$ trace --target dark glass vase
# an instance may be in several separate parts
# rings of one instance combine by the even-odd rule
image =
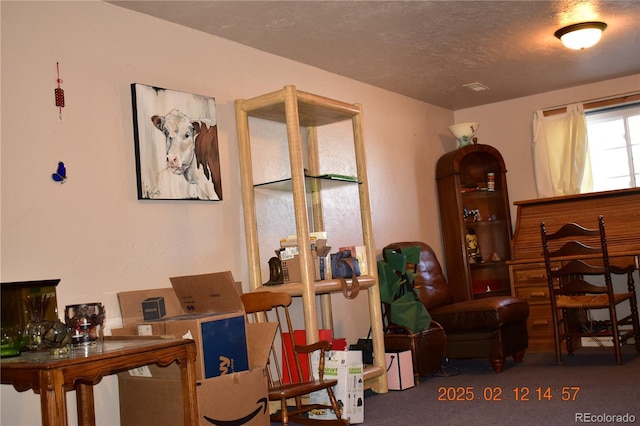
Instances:
[[[49,326],[50,321],[35,318],[30,320],[25,327],[24,334],[26,338],[26,348],[30,350],[35,351],[40,350],[46,347],[43,338],[46,330]]]

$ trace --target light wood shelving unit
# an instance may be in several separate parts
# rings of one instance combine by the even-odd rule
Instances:
[[[316,301],[319,294],[322,317],[322,328],[334,329],[330,294],[343,291],[337,280],[314,281],[313,259],[309,244],[300,244],[298,257],[302,279],[300,283],[289,283],[276,286],[263,286],[267,280],[262,278],[256,210],[255,188],[268,187],[292,191],[297,241],[309,241],[310,235],[307,201],[309,195],[312,199],[312,219],[313,231],[324,231],[322,212],[322,189],[328,184],[358,185],[358,189],[363,240],[370,266],[368,275],[359,277],[361,289],[368,291],[369,311],[374,349],[374,365],[365,367],[365,387],[379,393],[387,392],[382,316],[375,257],[364,148],[362,107],[358,104],[351,104],[296,90],[295,86],[289,85],[280,90],[249,99],[240,99],[235,101],[242,186],[243,208],[249,267],[249,278],[252,291],[283,291],[302,298],[307,342],[318,341],[318,307]],[[249,117],[274,121],[286,124],[291,178],[268,183],[254,183]],[[319,167],[317,127],[347,120],[352,121],[357,177],[357,182],[328,182],[324,179],[305,176],[305,154],[302,144],[306,144],[308,172],[312,176],[317,176]],[[304,127],[306,136],[304,141],[300,134]],[[349,287],[352,280],[347,280]]]

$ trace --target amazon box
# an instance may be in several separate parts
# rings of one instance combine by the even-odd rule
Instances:
[[[226,272],[169,278],[180,302],[183,314],[165,319],[165,334],[177,337],[191,338],[195,340],[197,348],[196,369],[196,379],[205,379],[231,373],[249,370],[249,365],[245,324],[244,308],[231,272]]]
[[[248,323],[246,327],[250,369],[197,381],[197,398],[200,426],[210,426],[214,424],[231,424],[253,426],[266,426],[270,424],[268,404],[268,382],[266,370],[269,351],[275,335],[276,323]],[[163,368],[153,365],[118,373],[121,426],[139,426],[143,425],[166,426],[174,426],[183,424],[182,387],[179,365],[175,363]]]
[[[244,309],[237,286],[230,271],[170,278],[172,288],[118,293],[124,328],[111,330],[113,335],[164,335],[194,339],[197,348],[196,369],[196,379],[201,380],[237,372],[249,370],[249,365],[244,315]],[[156,300],[161,297],[164,301],[166,316],[155,321],[146,320],[143,306],[145,301]]]

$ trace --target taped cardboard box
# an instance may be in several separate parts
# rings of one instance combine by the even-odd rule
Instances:
[[[249,370],[198,381],[197,390],[199,417],[199,425],[206,426],[213,424],[231,424],[253,426],[266,426],[270,424],[268,405],[268,385],[266,372],[269,350],[275,335],[276,323],[249,323],[247,327],[247,342],[250,366]],[[164,368],[153,365],[119,373],[118,378],[120,393],[120,408],[121,426],[175,426],[183,423],[183,411],[181,395],[182,389],[179,365],[174,363]]]
[[[196,369],[196,378],[200,380],[218,376],[223,374],[248,370],[249,366],[243,304],[230,271],[215,273],[170,278],[173,289],[161,289],[118,293],[123,318],[124,330],[112,330],[112,335],[128,335],[160,334],[194,339],[197,348]],[[144,321],[142,303],[147,299],[163,296],[167,317],[157,321]]]
[[[182,311],[179,300],[173,288],[158,288],[154,289],[140,290],[122,292],[118,293],[118,297],[123,327],[121,328],[112,328],[110,333],[114,336],[129,336],[136,335],[151,336],[149,335],[160,336],[166,334],[164,326],[164,318],[180,315]],[[148,301],[157,300],[158,305],[162,304],[164,308],[164,315],[160,320],[152,321],[145,321],[145,307],[149,309]]]
[[[166,335],[193,339],[196,343],[197,348],[196,365],[196,379],[203,379],[215,377],[228,373],[248,370],[249,366],[246,344],[246,333],[244,314],[187,314],[165,321]]]
[[[143,306],[144,302],[150,299],[163,300],[165,317],[171,317],[182,313],[180,302],[173,288],[162,288],[122,292],[118,293],[118,297],[123,325],[123,329],[131,330],[137,328],[138,324],[144,322],[144,310]]]
[[[301,282],[301,273],[299,261],[298,248],[297,240],[293,239],[283,239],[281,242],[281,248],[276,251],[282,265],[283,279],[284,283],[297,282]],[[329,258],[331,247],[326,245],[328,240],[320,239],[312,238],[310,244],[314,270],[314,280],[317,281],[331,278],[330,265],[330,260]]]
[[[140,336],[162,336],[167,334],[166,332],[165,321],[158,321],[152,322],[142,323],[138,324],[135,332]]]
[[[145,307],[149,308],[149,305],[144,303],[154,299],[159,304],[164,304],[164,315],[161,319],[175,316],[183,314],[181,303],[173,287],[160,288],[119,292],[118,297],[123,327],[116,332],[122,335],[131,335],[131,331],[137,328],[138,324],[146,322],[144,311]],[[236,289],[239,294],[242,292],[241,282],[234,282]],[[224,275],[232,273],[228,272]]]
[[[249,369],[244,307],[230,271],[217,273],[169,278],[180,301],[183,313],[182,315],[166,319],[165,326],[166,334],[194,339],[198,350],[196,361],[196,378],[209,378],[232,372],[244,371]]]

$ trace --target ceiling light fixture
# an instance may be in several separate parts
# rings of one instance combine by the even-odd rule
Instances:
[[[584,22],[567,26],[557,30],[554,34],[567,48],[578,50],[588,48],[596,44],[600,39],[603,31],[607,28],[607,24],[603,22]]]

